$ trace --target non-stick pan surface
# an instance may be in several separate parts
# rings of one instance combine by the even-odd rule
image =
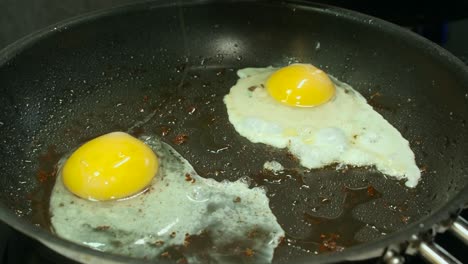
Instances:
[[[312,5],[261,2],[219,3],[194,2],[173,4],[157,1],[97,13],[71,20],[20,40],[0,53],[0,132],[1,136],[0,219],[33,237],[86,255],[122,261],[129,259],[93,251],[56,238],[48,232],[47,198],[54,179],[55,164],[59,158],[89,139],[111,131],[125,131],[137,124],[131,133],[158,135],[183,155],[202,176],[222,180],[235,180],[244,176],[250,177],[253,184],[267,187],[271,209],[288,235],[285,243],[277,249],[274,262],[283,263],[294,261],[334,261],[352,258],[403,240],[441,220],[466,201],[468,146],[466,120],[468,116],[468,75],[465,66],[444,50],[415,35],[384,21],[341,9]],[[236,81],[236,70],[245,67],[283,66],[295,61],[313,64],[357,89],[410,143],[423,174],[421,183],[414,189],[406,188],[403,183],[383,176],[373,168],[348,168],[337,172],[335,166],[307,172],[285,151],[250,142],[236,133],[228,119],[222,99]],[[290,169],[279,176],[262,172],[263,162],[275,159]],[[323,244],[323,236],[337,235],[335,248]],[[178,146],[175,138],[186,134],[187,140]]]

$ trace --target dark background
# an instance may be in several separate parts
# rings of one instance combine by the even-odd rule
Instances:
[[[423,1],[413,2],[366,0],[330,0],[315,2],[325,3],[350,9],[382,18],[410,29],[420,34],[445,48],[468,64],[468,1]],[[68,18],[92,11],[142,1],[134,0],[0,0],[0,49],[35,31]],[[21,263],[33,264],[52,263],[74,263],[46,249],[40,244],[22,235],[0,222],[0,264]],[[455,256],[462,260],[466,260],[466,246],[455,240],[452,235],[438,236],[437,242],[450,249]],[[422,259],[416,258],[410,263],[419,263]],[[464,210],[466,217],[468,210]]]
[[[463,59],[468,58],[468,1],[455,1],[451,0],[441,1],[406,1],[344,0],[317,0],[317,2],[339,6],[375,16],[412,29],[439,44]],[[0,0],[0,49],[28,34],[47,26],[68,18],[92,11],[142,1],[136,0]]]

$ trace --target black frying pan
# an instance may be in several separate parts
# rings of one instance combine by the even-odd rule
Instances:
[[[95,13],[59,24],[29,36],[4,49],[0,54],[0,130],[1,136],[0,219],[19,230],[68,256],[83,262],[94,260],[135,263],[139,260],[97,252],[55,237],[48,230],[48,195],[54,179],[55,162],[65,153],[91,138],[111,131],[126,130],[152,113],[157,113],[150,121],[132,131],[136,136],[142,133],[158,134],[190,161],[201,175],[219,180],[234,180],[246,175],[252,178],[255,185],[264,185],[268,190],[271,208],[288,235],[285,243],[277,249],[274,260],[278,263],[312,261],[332,262],[382,254],[384,248],[408,240],[411,235],[426,230],[455,212],[467,201],[467,161],[468,74],[465,66],[446,51],[403,29],[375,18],[336,8],[298,3],[245,2],[240,3],[193,1],[174,4],[169,1],[156,1]],[[284,151],[252,143],[238,135],[228,121],[222,99],[236,80],[235,69],[256,66],[282,66],[295,61],[312,63],[361,92],[377,110],[409,140],[423,174],[417,189],[409,189],[395,179],[387,179],[371,168],[351,168],[337,173],[334,167],[306,172]],[[262,172],[263,162],[275,159],[292,169],[278,176]],[[173,139],[182,133],[189,137],[184,144],[176,145]],[[169,128],[169,134],[161,136]]]

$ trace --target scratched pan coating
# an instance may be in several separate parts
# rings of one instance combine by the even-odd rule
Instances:
[[[117,130],[125,131],[134,126],[133,134],[156,134],[182,154],[202,176],[222,180],[250,176],[253,185],[267,187],[271,207],[287,234],[285,242],[276,251],[274,263],[343,260],[402,241],[454,212],[466,199],[467,171],[466,166],[468,143],[466,133],[468,76],[465,67],[451,55],[414,35],[380,20],[340,9],[313,5],[276,4],[264,2],[220,3],[185,3],[178,6],[159,1],[126,7],[78,18],[15,43],[0,54],[0,142],[2,172],[0,176],[1,219],[32,237],[71,248],[77,252],[105,259],[138,263],[139,261],[92,251],[56,238],[48,232],[47,200],[54,174],[56,160],[80,144],[98,135]],[[236,70],[245,67],[283,66],[295,61],[313,63],[360,92],[410,142],[419,166],[423,169],[422,180],[415,189],[407,189],[403,183],[386,178],[371,168],[348,168],[337,171],[335,166],[306,172],[286,151],[250,142],[237,134],[229,123],[222,99],[236,81]],[[263,162],[276,159],[289,170],[279,175],[262,172]],[[183,144],[174,144],[183,136],[187,137]],[[269,14],[268,20],[258,13]]]

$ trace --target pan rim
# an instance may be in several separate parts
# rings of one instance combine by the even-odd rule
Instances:
[[[185,7],[210,4],[240,2],[229,0],[222,1],[210,0],[182,0],[176,1],[162,0],[145,1],[92,12],[67,19],[28,35],[12,43],[0,51],[0,67],[4,67],[18,54],[45,38],[51,37],[55,34],[78,26],[84,23],[89,23],[107,16],[115,16],[123,13],[139,11],[150,9],[177,6]],[[372,21],[368,26],[394,34],[411,43],[416,44],[438,58],[447,61],[456,72],[468,81],[468,69],[466,65],[448,51],[424,38],[412,32],[394,24],[381,19],[346,9],[298,0],[288,0],[280,3],[263,0],[258,1],[245,0],[241,3],[262,3],[270,5],[279,5],[288,8],[297,8],[310,10],[315,12],[333,15],[360,23]],[[324,263],[346,260],[358,259],[361,254],[382,250],[392,244],[401,243],[410,239],[413,234],[417,234],[426,230],[439,223],[461,208],[468,199],[468,186],[466,186],[449,201],[431,214],[421,218],[417,221],[410,224],[405,228],[373,241],[354,246],[348,250],[331,254],[325,254],[297,259],[298,262],[314,261]],[[36,240],[46,240],[56,244],[100,258],[121,263],[149,263],[142,260],[113,254],[100,252],[60,238],[45,230],[36,226],[17,216],[0,201],[0,220],[17,230]]]

